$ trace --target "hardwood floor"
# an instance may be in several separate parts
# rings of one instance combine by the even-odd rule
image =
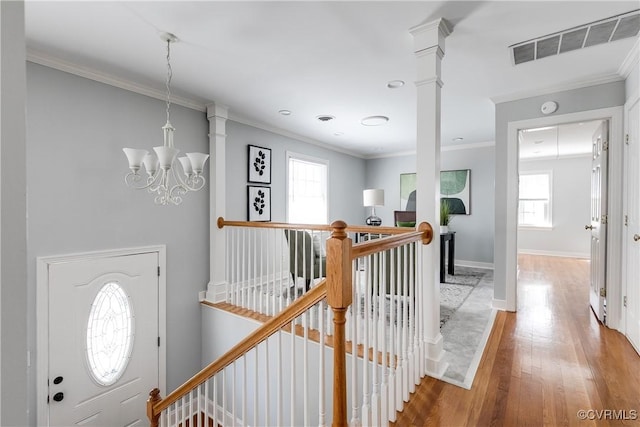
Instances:
[[[398,414],[397,426],[489,426],[640,425],[640,358],[623,335],[599,324],[589,306],[589,263],[583,260],[538,256],[519,256],[518,313],[499,312],[471,390],[467,390],[430,378],[424,378],[402,413]]]

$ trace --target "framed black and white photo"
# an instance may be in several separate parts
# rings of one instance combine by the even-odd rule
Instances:
[[[271,187],[255,186],[248,186],[248,221],[271,221]]]
[[[248,145],[248,182],[270,184],[271,182],[271,149],[252,145]]]

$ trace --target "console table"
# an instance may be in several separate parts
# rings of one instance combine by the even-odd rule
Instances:
[[[443,283],[445,282],[446,273],[454,276],[455,242],[455,232],[448,232],[440,235],[440,282]],[[447,259],[448,265],[447,271],[445,271],[445,250],[448,249]]]

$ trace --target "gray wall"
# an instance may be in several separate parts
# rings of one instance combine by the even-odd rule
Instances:
[[[197,193],[187,195],[181,206],[155,206],[151,195],[125,187],[123,178],[128,169],[126,159],[121,149],[125,146],[144,148],[162,144],[162,127],[165,122],[165,104],[161,101],[34,64],[27,63],[27,108],[28,264],[28,316],[29,346],[35,357],[36,315],[36,257],[109,249],[164,244],[167,248],[167,384],[171,391],[200,369],[201,327],[198,292],[205,289],[209,278],[208,187]],[[180,150],[208,152],[208,124],[205,114],[173,105],[171,119],[176,129],[176,144]],[[35,396],[35,374],[32,368],[29,396]],[[35,399],[31,403],[31,424],[35,425]]]
[[[248,145],[255,145],[272,149],[272,167],[271,191],[272,195],[272,221],[286,222],[286,152],[289,151],[326,160],[329,162],[328,171],[329,222],[340,219],[350,224],[363,224],[362,191],[364,187],[365,163],[363,159],[344,154],[233,121],[227,121],[226,156],[227,160],[226,183],[226,215],[229,220],[247,220],[247,182]]]
[[[610,83],[555,93],[513,101],[496,104],[496,140],[495,161],[496,167],[495,186],[495,239],[494,262],[495,266],[494,281],[494,298],[500,300],[506,300],[506,263],[507,257],[515,257],[517,254],[507,254],[506,249],[508,231],[506,225],[506,218],[517,213],[507,211],[507,182],[518,177],[508,176],[507,171],[508,157],[507,159],[508,127],[509,122],[544,117],[540,110],[540,106],[549,99],[558,102],[558,110],[554,114],[559,115],[624,105],[625,85],[623,81]],[[509,277],[510,281],[516,279]]]
[[[441,170],[466,169],[471,169],[471,215],[456,215],[451,223],[451,229],[457,233],[456,260],[460,263],[472,263],[493,264],[494,202],[494,147],[480,147],[456,150],[443,150],[441,154]],[[392,157],[368,160],[366,170],[366,188],[381,188],[385,190],[385,206],[376,209],[376,213],[383,219],[383,225],[393,226],[393,210],[404,210],[400,205],[400,173],[415,173],[415,156]],[[364,218],[369,214],[368,210],[362,214]]]
[[[591,157],[586,157],[528,161],[521,161],[519,167],[520,172],[527,171],[552,171],[552,228],[547,230],[524,228],[518,228],[518,252],[525,252],[564,256],[579,256],[587,258],[590,256],[590,233],[583,229],[585,225],[590,224],[591,166]]]

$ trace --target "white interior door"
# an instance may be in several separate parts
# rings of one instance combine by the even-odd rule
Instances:
[[[607,181],[608,121],[603,121],[594,134],[592,140],[592,164],[591,187],[591,223],[585,227],[591,230],[590,297],[590,304],[598,319],[605,324],[606,317],[606,245],[607,223]]]
[[[626,336],[640,354],[640,171],[640,151],[638,133],[640,126],[640,103],[636,102],[628,112],[628,134],[626,178],[626,197],[627,201],[626,224],[623,234],[626,247]]]
[[[158,252],[82,260],[51,265],[49,269],[49,426],[89,425],[94,426],[123,426],[148,425],[145,402],[151,389],[158,386],[159,379],[158,274]]]

